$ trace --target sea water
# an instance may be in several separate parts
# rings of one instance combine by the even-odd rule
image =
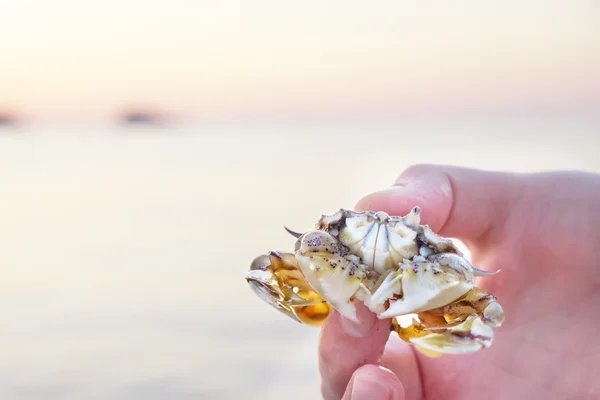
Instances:
[[[80,126],[25,126],[0,131],[0,399],[147,399],[295,399],[320,398],[317,358],[318,329],[299,325],[266,305],[252,293],[242,277],[253,258],[267,250],[293,250],[294,239],[283,230],[284,224],[298,231],[311,228],[321,214],[352,207],[361,196],[391,184],[403,169],[414,163],[440,163],[499,170],[536,171],[551,169],[578,169],[600,172],[599,121],[576,117],[456,120],[429,122],[402,121],[227,123],[150,127]]]

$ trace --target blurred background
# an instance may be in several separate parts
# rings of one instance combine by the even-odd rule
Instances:
[[[311,228],[321,214],[352,207],[361,196],[389,185],[410,164],[426,162],[515,171],[573,169],[600,172],[600,3],[593,1],[476,1],[432,2],[333,0],[325,2],[152,0],[146,1],[0,0],[0,399],[319,399],[317,362],[318,329],[301,326],[265,305],[250,291],[242,277],[254,257],[269,250],[293,250],[294,239],[283,230],[283,224],[300,231]]]

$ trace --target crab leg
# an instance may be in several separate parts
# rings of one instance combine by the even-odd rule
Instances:
[[[435,309],[422,312],[418,314],[419,321],[414,320],[410,326],[402,328],[394,317],[392,321],[392,330],[398,333],[401,339],[414,345],[417,350],[430,357],[438,357],[444,354],[463,354],[477,351],[484,347],[491,346],[493,339],[493,328],[501,326],[504,319],[504,313],[501,305],[497,302],[495,297],[480,288],[475,287],[458,299],[445,306]]]
[[[309,284],[299,268],[294,254],[271,251],[254,259],[246,276],[247,281],[255,293],[264,301],[293,319],[299,322],[314,326],[320,326],[328,316],[332,308]]]

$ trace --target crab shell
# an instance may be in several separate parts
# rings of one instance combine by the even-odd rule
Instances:
[[[343,317],[358,323],[355,300],[360,300],[381,319],[393,318],[393,329],[406,341],[414,345],[427,355],[469,353],[491,345],[493,338],[492,328],[501,325],[504,315],[502,308],[491,295],[476,287],[476,277],[494,274],[473,267],[451,240],[438,236],[426,225],[420,225],[420,209],[416,207],[404,217],[392,217],[382,212],[356,212],[342,209],[331,215],[324,215],[317,221],[316,229],[297,235],[294,254],[273,252],[256,258],[245,278],[258,296],[274,307],[300,322],[318,326],[323,322],[333,306]],[[396,323],[395,317],[415,313],[420,320],[405,328]]]

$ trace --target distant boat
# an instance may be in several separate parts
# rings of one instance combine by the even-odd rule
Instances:
[[[119,119],[121,123],[128,125],[162,125],[164,122],[163,118],[159,115],[155,113],[146,112],[138,111],[124,113]]]
[[[0,113],[0,126],[11,126],[16,125],[17,121],[16,117],[6,113]]]

